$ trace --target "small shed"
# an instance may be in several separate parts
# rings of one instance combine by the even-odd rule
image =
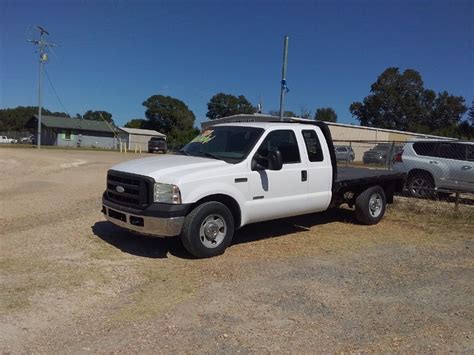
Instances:
[[[41,124],[41,145],[52,145],[66,147],[80,147],[97,148],[116,149],[118,146],[118,142],[110,124],[100,121],[88,120],[64,117],[42,115]],[[25,128],[27,128],[34,132],[35,140],[37,135],[38,115],[34,115],[26,124]]]
[[[122,142],[125,142],[128,150],[140,149],[145,152],[148,148],[148,144],[149,140],[153,137],[161,137],[166,139],[166,135],[163,134],[155,130],[143,129],[134,128],[120,127],[119,130],[119,137]]]

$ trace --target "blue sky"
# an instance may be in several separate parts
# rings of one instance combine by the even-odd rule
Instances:
[[[122,124],[133,118],[144,117],[143,100],[154,94],[170,95],[183,100],[196,115],[196,124],[205,119],[209,99],[218,92],[244,95],[256,105],[261,94],[265,111],[278,108],[283,39],[285,34],[290,35],[287,82],[290,89],[285,107],[298,113],[303,107],[314,112],[317,107],[333,107],[342,123],[358,123],[349,113],[349,104],[364,99],[379,74],[388,67],[412,68],[421,72],[427,88],[463,96],[469,105],[474,98],[474,2],[470,0],[442,1],[329,0],[321,1],[208,1],[126,1],[84,0],[42,1],[0,0],[0,108],[20,105],[37,105],[38,63],[33,46],[25,41],[27,37],[37,35],[30,27],[39,23],[50,32],[49,40],[60,45],[50,55],[46,68],[60,98],[68,112],[73,115],[93,108],[111,112],[116,122]],[[64,111],[46,78],[44,84],[44,106],[52,110]]]

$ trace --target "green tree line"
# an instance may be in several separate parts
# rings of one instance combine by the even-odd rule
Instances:
[[[348,110],[364,126],[384,128],[465,138],[474,138],[474,102],[471,103],[467,120],[461,120],[468,108],[463,97],[452,95],[445,91],[437,93],[425,87],[420,73],[410,68],[401,73],[399,68],[392,67],[386,69],[371,86],[369,94],[360,102],[353,102]],[[171,148],[180,147],[199,132],[195,127],[196,116],[183,101],[174,97],[156,94],[149,97],[142,103],[145,117],[132,119],[126,123],[125,127],[156,130],[168,136],[168,142]],[[244,95],[235,95],[219,92],[209,99],[206,116],[210,120],[237,114],[253,114],[258,111]],[[36,106],[23,107],[0,109],[0,130],[23,130],[27,120],[38,111]],[[285,111],[285,117],[299,117],[337,123],[338,115],[332,107],[315,108],[314,114],[304,106],[298,115],[292,111]],[[78,114],[74,117],[90,120],[106,120],[114,124],[112,115],[108,112],[88,110],[82,115]],[[43,109],[43,115],[69,117],[68,113],[51,111]],[[269,114],[278,116],[280,112],[270,109]]]

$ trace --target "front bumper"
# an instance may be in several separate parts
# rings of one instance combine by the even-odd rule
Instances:
[[[107,220],[116,225],[139,233],[160,237],[169,237],[179,235],[181,232],[185,217],[189,209],[190,205],[175,205],[153,204],[144,210],[138,210],[116,204],[108,200],[105,193],[102,200],[102,212]]]

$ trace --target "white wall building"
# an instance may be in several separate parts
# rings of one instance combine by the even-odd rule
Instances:
[[[149,140],[153,137],[162,137],[166,139],[166,135],[154,130],[143,129],[120,127],[119,135],[119,139],[126,144],[128,150],[138,150],[147,151],[148,145]]]

